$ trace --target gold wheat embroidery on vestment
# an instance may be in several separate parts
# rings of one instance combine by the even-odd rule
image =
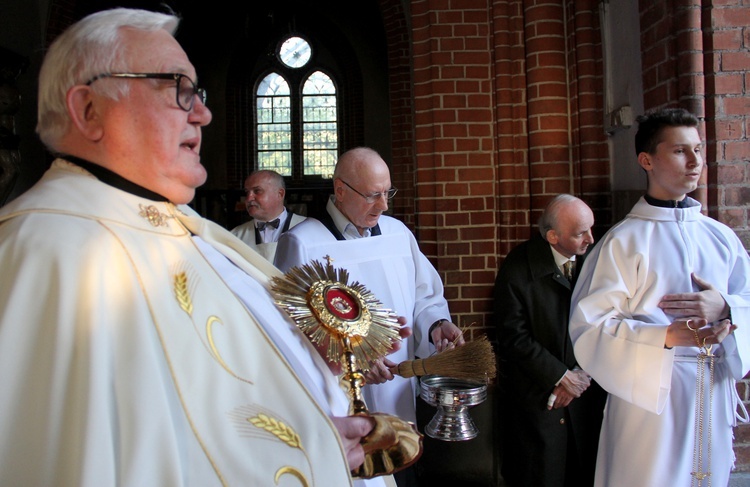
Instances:
[[[281,421],[261,413],[260,412],[257,416],[248,418],[246,419],[253,425],[270,433],[278,438],[289,446],[295,448],[301,448],[301,441],[299,435],[290,427]]]
[[[175,295],[180,306],[189,316],[192,316],[193,306],[188,287],[188,280],[186,272],[180,272],[174,276],[174,287]]]

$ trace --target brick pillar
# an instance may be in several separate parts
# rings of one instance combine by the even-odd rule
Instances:
[[[450,301],[454,320],[465,327],[475,322],[481,327],[488,313],[496,263],[497,227],[495,205],[496,184],[495,147],[493,128],[493,61],[490,23],[491,7],[487,1],[460,1],[416,0],[411,2],[414,67],[414,115],[416,139],[417,232],[422,249],[431,257],[444,280],[446,296]]]
[[[570,116],[569,76],[566,52],[566,33],[565,10],[563,3],[554,3],[544,0],[525,0],[525,30],[528,122],[531,207],[532,224],[537,220],[547,202],[554,196],[562,192],[573,192],[574,169],[570,127],[572,122]]]
[[[603,77],[601,36],[599,20],[599,2],[595,0],[568,0],[566,4],[567,34],[568,92],[570,103],[570,127],[572,174],[569,191],[585,200],[592,208],[595,214],[597,228],[609,228],[612,222],[609,149],[603,126]]]
[[[528,151],[529,147],[528,128],[526,58],[526,51],[524,31],[524,0],[512,0],[503,2],[495,1],[493,18],[496,98],[495,119],[498,153],[497,159],[498,171],[498,217],[499,229],[497,251],[497,255],[504,256],[515,246],[528,238],[531,224],[529,213],[531,207],[529,186],[530,181]]]
[[[525,0],[525,37],[529,147],[530,207],[532,224],[537,220],[547,202],[555,195],[565,192],[583,197],[596,209],[598,224],[609,225],[610,196],[608,152],[603,128],[601,54],[597,2],[589,0],[571,0],[554,4],[544,0]]]

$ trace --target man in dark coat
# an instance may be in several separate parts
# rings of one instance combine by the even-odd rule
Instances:
[[[576,363],[568,330],[568,321],[571,295],[577,273],[589,245],[593,243],[591,231],[594,221],[593,213],[585,203],[574,196],[563,194],[554,198],[546,208],[539,224],[540,234],[514,248],[503,262],[496,280],[494,298],[500,360],[501,414],[503,457],[502,474],[508,485],[521,487],[532,486],[584,486],[593,484],[598,439],[605,394]]]

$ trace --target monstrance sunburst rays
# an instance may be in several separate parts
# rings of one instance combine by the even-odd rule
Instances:
[[[368,371],[370,362],[387,354],[394,342],[400,340],[399,329],[396,313],[382,305],[371,292],[358,282],[348,284],[349,275],[347,269],[336,269],[329,263],[325,264],[315,260],[307,264],[290,269],[282,278],[273,277],[272,292],[278,306],[284,310],[313,343],[325,347],[328,360],[341,364],[344,350],[344,339],[348,337],[359,369]]]

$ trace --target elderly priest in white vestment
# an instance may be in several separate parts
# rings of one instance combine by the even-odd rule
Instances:
[[[334,191],[320,220],[309,218],[283,235],[279,242],[275,263],[282,271],[316,260],[323,262],[330,256],[333,266],[348,269],[351,282],[357,281],[366,286],[385,306],[406,318],[414,333],[400,349],[373,366],[363,393],[368,406],[373,410],[396,415],[408,421],[415,421],[415,380],[395,377],[384,367],[419,356],[426,359],[433,351],[464,343],[459,328],[450,321],[450,315],[441,280],[435,269],[421,251],[413,234],[403,223],[382,213],[388,209],[388,201],[397,191],[392,187],[389,168],[375,150],[362,147],[349,150],[341,156],[334,171]]]
[[[738,236],[728,227],[702,214],[699,202],[685,195],[696,189],[704,166],[697,118],[683,109],[665,109],[640,117],[635,146],[639,165],[647,172],[648,190],[626,217],[605,235],[584,263],[573,295],[569,330],[579,364],[609,393],[599,444],[595,483],[597,487],[726,486],[733,463],[732,430],[738,419],[748,419],[734,384],[750,370],[750,259]]]
[[[346,418],[347,401],[333,375],[290,320],[276,308],[268,292],[269,277],[280,275],[274,267],[228,232],[202,218],[186,206],[207,175],[200,161],[201,130],[211,119],[203,90],[196,86],[196,71],[172,35],[179,21],[174,16],[120,8],[91,15],[65,32],[50,48],[41,70],[38,131],[43,141],[59,158],[33,188],[0,210],[0,368],[4,375],[0,398],[0,486],[130,486],[313,485],[325,487],[353,485],[349,471],[363,461],[360,439],[372,429],[371,418]],[[367,485],[389,485],[393,478],[380,477]]]

